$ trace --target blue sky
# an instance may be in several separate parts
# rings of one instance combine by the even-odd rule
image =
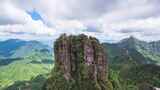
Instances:
[[[159,8],[160,0],[0,0],[0,40],[17,38],[16,39],[32,40],[47,41],[52,41],[56,39],[59,35],[63,33],[72,34],[76,35],[82,33],[87,35],[96,37],[100,40],[104,42],[116,42],[124,38],[131,36],[133,36],[139,39],[147,41],[151,41],[160,40],[160,6]]]
[[[42,20],[43,21],[42,17],[41,16],[36,10],[32,10],[34,11],[29,11],[28,13],[32,18],[34,20]]]

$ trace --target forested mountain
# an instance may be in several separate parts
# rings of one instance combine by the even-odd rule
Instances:
[[[110,72],[110,77],[113,81],[112,83],[116,85],[114,85],[115,90],[154,90],[148,88],[159,87],[160,87],[160,71],[160,49],[160,41],[150,42],[141,41],[133,37],[131,37],[126,39],[125,39],[117,43],[112,44],[106,43],[103,44],[108,54],[109,60]]]
[[[119,57],[126,56],[128,56],[132,58],[136,62],[140,64],[160,64],[160,41],[153,42],[149,42],[141,41],[133,37],[132,37],[125,39],[120,41],[120,42],[112,44],[106,43],[103,44],[106,48],[108,50],[109,58],[111,62],[115,62],[115,59]]]
[[[139,40],[133,37],[129,37],[131,38],[124,39],[117,43],[103,43],[104,48],[105,47],[107,54],[109,65],[109,78],[111,81],[114,90],[147,90],[146,88],[160,87],[160,65],[160,41],[151,42],[147,42]],[[34,90],[39,90],[39,85],[42,86],[48,76],[49,75],[45,73],[49,73],[53,66],[53,63],[54,59],[52,54],[53,52],[52,48],[39,42],[35,41],[27,41],[12,39],[13,40],[9,40],[1,42],[0,43],[0,72],[1,70],[0,77],[0,83],[1,87],[12,85],[7,88],[7,90],[18,90],[18,87],[28,87],[27,84],[30,87],[34,88]],[[39,75],[42,74],[44,75]]]
[[[52,48],[40,42],[36,41],[26,41],[15,39],[9,39],[11,40],[1,41],[0,44],[0,72],[1,70],[0,77],[0,86],[1,88],[12,84],[16,81],[30,80],[32,78],[36,77],[37,75],[46,73],[50,72],[51,69],[53,65],[52,55],[53,56],[51,52]]]

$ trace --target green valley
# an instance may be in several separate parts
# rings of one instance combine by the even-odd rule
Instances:
[[[149,88],[160,87],[160,65],[160,41],[152,42],[147,42],[141,41],[133,37],[132,37],[125,39],[117,43],[103,43],[103,45],[106,49],[109,62],[109,80],[111,81],[113,88],[113,90],[148,90],[145,88]],[[16,48],[12,47],[10,50],[9,48],[7,52],[2,52],[2,48],[0,47],[1,52],[0,65],[0,85],[1,87],[5,87],[5,90],[18,90],[19,87],[26,88],[31,88],[31,90],[40,90],[48,76],[51,71],[52,70],[54,61],[53,60],[54,58],[52,54],[52,48],[36,41],[37,42],[30,42],[30,44],[25,44],[28,42],[24,41],[22,41],[26,43],[20,44],[21,43],[17,41],[15,41],[19,43],[18,45],[14,44]],[[8,48],[6,43],[5,44],[6,49]],[[19,55],[23,56],[24,57],[19,57]],[[21,45],[23,46],[18,46]]]
[[[18,81],[22,81],[26,80],[28,81],[40,74],[44,74],[50,72],[52,67],[53,67],[53,59],[52,61],[53,56],[51,53],[51,48],[50,48],[47,46],[42,44],[42,43],[35,41],[29,41],[13,40],[9,40],[7,41],[1,42],[1,46],[0,47],[3,58],[1,56],[0,61],[0,72],[1,70],[0,77],[0,88],[3,88],[7,86],[11,85],[15,82]],[[9,51],[5,52],[5,50],[6,48]],[[5,49],[4,48],[5,45]],[[4,50],[2,50],[3,48]]]

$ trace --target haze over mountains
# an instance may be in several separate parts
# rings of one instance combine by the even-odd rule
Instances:
[[[34,77],[40,74],[48,73],[51,70],[53,61],[52,58],[52,54],[51,50],[53,50],[48,46],[36,41],[26,41],[15,39],[9,39],[11,40],[1,41],[0,44],[0,72],[1,70],[0,77],[0,86],[3,87],[7,86],[14,83],[15,81],[28,80],[29,80]]]
[[[143,64],[160,64],[160,41],[149,42],[141,41],[133,37],[129,37],[131,38],[127,38],[122,40],[118,43],[113,44],[105,43],[104,42],[104,46],[106,46],[109,51],[109,57],[113,59],[113,58],[120,56],[118,57],[125,55],[127,55],[131,57],[135,60],[136,60],[136,62]]]
[[[156,63],[156,64],[160,63],[159,58],[160,60],[160,41],[149,42],[141,41],[133,37],[129,37],[129,38],[124,39],[117,43],[103,43],[104,47],[105,45],[111,55],[108,56],[111,58],[122,55],[127,54],[131,56],[134,56],[132,55],[136,54],[143,58],[142,60],[138,60],[142,63]],[[52,53],[52,48],[49,46],[43,43],[36,41],[27,41],[16,39],[11,39],[4,41],[0,41],[0,59],[11,58],[23,58],[29,56],[31,53],[36,52],[44,52],[51,55]],[[145,61],[147,62],[142,62]]]
[[[30,52],[38,50],[40,51],[41,50],[46,49],[50,50],[50,47],[41,43],[37,41],[27,41],[16,39],[8,39],[10,40],[2,41],[0,43],[0,55],[4,57],[4,58],[7,57],[5,58],[12,57],[23,57],[29,54]],[[18,55],[20,56],[16,56],[16,54]],[[48,52],[50,52],[49,50]]]
[[[49,73],[52,67],[54,62],[52,52],[53,54],[53,51],[51,47],[40,42],[36,41],[27,41],[15,39],[9,39],[11,40],[1,41],[0,44],[0,72],[1,70],[0,77],[0,87],[5,87],[11,85],[16,81],[30,80],[31,78],[35,78],[37,75]],[[141,41],[133,37],[131,37],[120,41],[121,42],[115,43],[103,43],[104,46],[107,51],[109,60],[109,64],[110,68],[116,71],[120,71],[121,73],[119,77],[125,76],[129,78],[134,76],[138,77],[139,74],[133,73],[135,71],[136,73],[138,69],[140,73],[141,72],[142,72],[147,75],[150,74],[150,78],[149,79],[154,83],[150,83],[153,85],[158,87],[159,86],[159,82],[155,84],[159,79],[155,80],[151,78],[155,76],[156,73],[158,76],[159,72],[158,70],[160,63],[160,41],[149,42]],[[124,75],[124,70],[126,74],[131,75],[129,76]],[[136,66],[137,70],[131,66]],[[137,80],[131,80],[137,83]],[[134,70],[131,74],[130,70]],[[153,75],[151,71],[155,72]],[[151,70],[153,68],[157,68],[153,70]],[[146,65],[151,65],[149,66]],[[120,74],[115,74],[118,75]]]

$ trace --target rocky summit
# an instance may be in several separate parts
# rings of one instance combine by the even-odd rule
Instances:
[[[55,41],[54,46],[55,60],[55,64],[50,76],[46,82],[43,88],[43,90],[112,90],[112,86],[108,79],[108,66],[106,54],[103,47],[96,38],[87,36],[82,34],[77,36],[73,36],[73,35],[68,36],[65,34],[63,34]]]

